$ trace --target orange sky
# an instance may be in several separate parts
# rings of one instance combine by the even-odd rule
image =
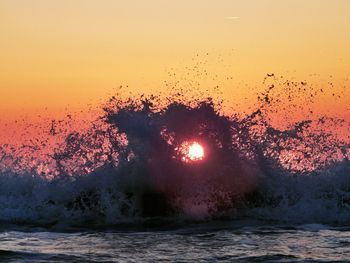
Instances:
[[[173,85],[176,81],[189,89],[193,83],[199,83],[201,89],[219,84],[225,100],[242,103],[245,97],[254,98],[266,74],[271,72],[300,81],[310,81],[318,85],[333,81],[336,93],[342,93],[343,98],[336,105],[324,97],[318,107],[325,112],[332,110],[347,118],[346,108],[350,98],[347,79],[350,75],[350,1],[346,0],[219,0],[151,0],[147,1],[89,0],[62,0],[58,1],[36,0],[0,0],[0,119],[13,119],[24,113],[53,112],[68,106],[79,110],[89,104],[97,104],[108,98],[119,85],[129,85],[129,89],[134,92],[167,90],[164,81]],[[208,76],[196,74],[193,70],[197,63],[201,63],[200,73],[208,72]],[[169,72],[177,74],[169,77]]]

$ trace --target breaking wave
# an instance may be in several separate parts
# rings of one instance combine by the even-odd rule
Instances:
[[[294,94],[284,92],[273,95],[274,85],[270,86],[265,92],[259,95],[256,109],[248,114],[224,114],[220,103],[210,98],[186,99],[182,96],[143,96],[124,99],[118,96],[112,97],[104,107],[104,115],[92,122],[90,128],[83,132],[69,132],[60,143],[50,144],[47,139],[20,146],[2,145],[0,149],[0,220],[5,223],[51,225],[111,225],[123,222],[136,222],[151,218],[169,218],[185,220],[200,220],[249,218],[270,221],[348,224],[350,220],[350,197],[349,124],[345,120],[326,117],[308,118],[282,128],[273,125],[273,117],[284,123],[284,118],[273,115],[276,105],[283,106],[280,96],[299,96],[305,89],[305,83],[288,83],[288,90]],[[184,161],[184,152],[180,150],[183,142],[197,141],[204,147],[206,155],[201,161]],[[53,125],[49,137],[60,136]]]

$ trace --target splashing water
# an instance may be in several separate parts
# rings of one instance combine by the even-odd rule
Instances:
[[[281,130],[271,124],[271,114],[274,110],[272,91],[274,87],[270,86],[267,91],[259,96],[259,107],[253,112],[243,117],[226,115],[221,112],[220,105],[209,98],[186,101],[182,98],[170,97],[165,99],[157,96],[143,97],[124,100],[113,96],[105,107],[105,115],[84,132],[73,132],[64,137],[64,142],[54,146],[52,152],[41,153],[49,146],[48,141],[15,148],[8,145],[2,145],[0,149],[0,220],[9,223],[19,223],[83,225],[106,225],[152,217],[169,217],[177,219],[193,219],[238,218],[245,217],[281,221],[345,223],[350,221],[350,174],[348,124],[345,120],[323,117],[315,120],[307,119]]]

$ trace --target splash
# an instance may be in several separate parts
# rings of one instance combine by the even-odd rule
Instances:
[[[85,225],[106,225],[151,217],[164,217],[206,220],[206,219],[247,217],[268,220],[344,223],[350,219],[349,124],[345,120],[326,117],[310,118],[278,128],[272,118],[276,103],[286,110],[280,97],[286,92],[273,96],[275,86],[269,86],[264,93],[259,94],[257,108],[245,116],[238,114],[228,115],[223,113],[221,103],[209,98],[186,99],[182,96],[142,96],[123,99],[119,96],[112,97],[105,106],[103,116],[91,123],[90,128],[80,132],[70,132],[64,136],[54,127],[55,135],[50,129],[50,136],[61,136],[62,140],[50,145],[47,140],[17,147],[2,144],[0,154],[0,221],[18,223]],[[292,103],[293,97],[302,98],[303,89],[297,89],[296,96],[289,92],[287,103]],[[291,85],[305,87],[305,83]],[[48,151],[48,145],[54,150]]]

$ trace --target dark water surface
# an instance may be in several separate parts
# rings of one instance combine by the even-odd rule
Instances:
[[[122,231],[118,229],[70,232],[52,232],[41,229],[22,228],[21,230],[2,231],[0,235],[0,261],[7,262],[141,262],[187,262],[191,261],[200,262],[213,262],[217,261],[224,262],[350,262],[350,227],[333,227],[315,224],[292,226],[237,226],[232,223],[226,222],[184,226],[176,229],[145,229]]]

